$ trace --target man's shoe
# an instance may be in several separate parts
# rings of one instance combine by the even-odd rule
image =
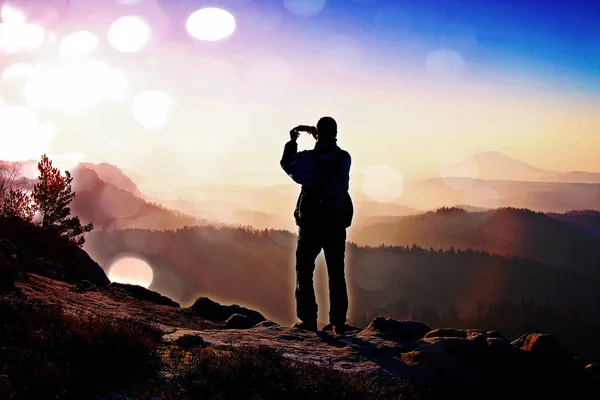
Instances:
[[[342,324],[344,325],[332,325],[333,329],[332,328],[333,334],[339,335],[343,335],[346,333],[361,330],[357,328],[346,324]]]
[[[292,328],[308,331],[316,332],[317,330],[317,324],[316,322],[312,323],[308,323],[303,321],[295,322],[292,326]]]
[[[322,331],[327,332],[333,332],[333,324],[330,323],[326,325],[322,328]]]

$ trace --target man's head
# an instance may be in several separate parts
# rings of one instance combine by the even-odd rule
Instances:
[[[336,140],[337,134],[337,123],[333,118],[329,117],[323,117],[318,121],[317,126],[317,132],[319,141],[332,142]]]

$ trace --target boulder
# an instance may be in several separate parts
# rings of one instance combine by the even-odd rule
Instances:
[[[280,325],[278,324],[273,321],[269,320],[266,320],[254,326],[254,328],[258,328],[260,327],[265,328],[276,327]]]
[[[86,280],[99,287],[106,287],[111,283],[103,269],[91,258],[87,252],[80,248],[76,248],[71,251],[67,252],[58,260],[65,269],[65,270],[70,271],[69,276],[70,279],[75,281]]]
[[[251,321],[253,326],[267,319],[259,312],[242,307],[238,305],[222,305],[206,297],[201,297],[196,300],[192,306],[188,308],[188,311],[193,314],[213,322],[224,322],[230,318],[233,314],[239,314],[247,317]]]
[[[376,317],[365,330],[364,330],[358,335],[369,335],[369,334],[399,341],[416,341],[423,338],[427,333],[431,331],[431,328],[422,322],[414,321],[401,321],[389,318],[381,317]]]
[[[205,343],[202,337],[198,335],[190,334],[184,334],[176,339],[174,342],[176,345],[184,349],[189,349],[197,347],[203,346]]]
[[[593,374],[594,375],[600,377],[600,364],[596,363],[592,363],[588,365],[585,368],[586,371]]]
[[[165,296],[164,296],[159,293],[152,291],[141,286],[128,284],[112,283],[105,289],[110,290],[114,290],[124,292],[128,295],[139,300],[146,301],[154,304],[167,306],[177,308],[181,307],[178,303]]]
[[[468,331],[459,329],[449,328],[441,328],[439,329],[434,329],[427,333],[424,337],[427,338],[441,337],[456,338],[467,338]]]
[[[248,316],[240,314],[234,314],[228,318],[225,322],[225,327],[228,329],[248,329],[254,327],[252,320]]]
[[[556,339],[553,335],[547,334],[534,333],[532,334],[525,334],[511,343],[523,351],[528,352],[541,358],[544,360],[558,362],[572,361],[566,350]]]
[[[425,335],[425,338],[443,337],[450,338],[477,339],[484,340],[489,337],[499,338],[503,339],[500,335],[495,332],[487,332],[482,330],[472,329],[462,330],[464,329],[446,328],[441,328],[432,330]]]

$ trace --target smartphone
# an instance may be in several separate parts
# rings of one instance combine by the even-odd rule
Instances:
[[[301,132],[307,132],[312,133],[315,129],[314,127],[306,125],[299,125],[296,129]]]

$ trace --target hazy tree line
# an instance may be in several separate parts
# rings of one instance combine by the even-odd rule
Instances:
[[[413,305],[422,306],[429,304],[439,309],[452,305],[464,314],[478,301],[531,299],[538,304],[551,306],[562,313],[576,310],[583,316],[600,320],[600,286],[588,278],[569,270],[526,259],[496,256],[482,251],[442,250],[424,249],[417,246],[394,247],[390,246],[364,247],[348,244],[347,253],[347,279],[351,297],[350,314],[354,318],[402,299],[410,300]],[[107,271],[115,259],[124,256],[139,256],[153,267],[154,279],[151,288],[185,304],[192,302],[199,296],[208,296],[222,302],[242,304],[257,309],[278,322],[286,324],[295,321],[293,304],[295,235],[285,231],[206,226],[200,226],[162,232],[138,229],[118,231],[95,231],[88,236],[86,249]],[[316,276],[317,292],[322,310],[327,310],[327,279],[322,259],[318,264]],[[327,318],[326,312],[319,317]]]

